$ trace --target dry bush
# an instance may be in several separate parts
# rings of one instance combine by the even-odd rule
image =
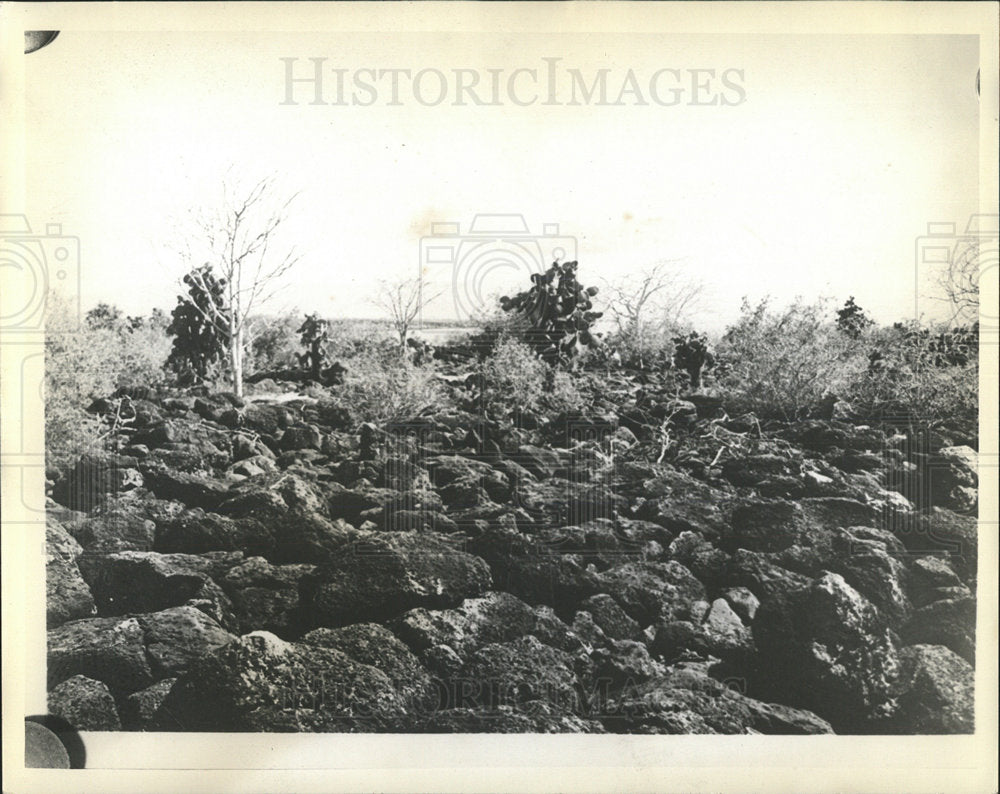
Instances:
[[[347,370],[343,382],[331,391],[330,406],[345,409],[354,421],[381,424],[406,420],[421,415],[430,414],[445,408],[447,398],[436,377],[433,365],[416,365],[400,354],[398,348],[390,343],[389,351],[376,348],[358,354],[344,361]]]
[[[110,327],[77,327],[75,313],[62,297],[55,293],[48,297],[46,323],[44,396],[45,412],[46,452],[49,463],[58,466],[70,462],[84,452],[93,451],[101,446],[101,427],[98,420],[85,410],[95,398],[108,396],[121,386],[156,386],[165,379],[164,365],[170,350],[170,340],[161,326],[150,323],[133,327],[123,322]]]
[[[752,411],[755,415],[794,421],[817,411],[829,394],[844,396],[867,365],[863,352],[855,341],[839,331],[832,320],[827,300],[805,305],[800,299],[783,310],[772,309],[767,298],[754,307],[744,300],[739,320],[727,330],[718,349],[719,370],[716,376],[732,412]]]
[[[849,399],[855,411],[871,419],[905,420],[931,426],[959,422],[973,433],[978,425],[979,368],[978,363],[978,328],[947,329],[941,326],[922,326],[913,322],[870,331],[863,341],[868,364],[850,386]]]

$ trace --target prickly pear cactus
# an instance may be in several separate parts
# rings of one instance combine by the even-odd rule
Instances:
[[[702,375],[705,369],[710,368],[714,365],[715,361],[714,355],[709,348],[707,336],[693,332],[686,336],[673,337],[675,347],[674,354],[674,366],[688,373],[691,388],[698,389],[701,385]]]
[[[525,339],[543,359],[551,363],[568,360],[583,347],[596,346],[596,340],[590,331],[594,323],[604,313],[593,311],[592,298],[599,292],[596,287],[584,288],[576,278],[578,262],[572,261],[563,263],[556,262],[544,273],[531,274],[532,288],[511,297],[500,298],[501,308],[507,312],[516,312],[526,319],[529,327]]]
[[[301,365],[310,371],[312,378],[317,381],[321,381],[326,355],[326,347],[329,337],[329,324],[327,320],[320,318],[317,312],[306,316],[298,331],[302,345],[306,348],[306,352],[298,356]]]

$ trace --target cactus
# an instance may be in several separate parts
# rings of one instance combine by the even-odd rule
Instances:
[[[672,341],[675,346],[673,361],[675,366],[688,373],[691,388],[695,389],[700,388],[702,374],[705,369],[714,366],[715,358],[708,346],[708,340],[706,336],[693,331],[689,335],[674,337]]]
[[[866,329],[874,325],[874,321],[869,318],[861,307],[855,303],[854,296],[850,296],[841,309],[837,311],[837,326],[840,331],[853,339],[860,339]]]
[[[504,296],[499,301],[504,312],[518,312],[528,323],[525,341],[545,360],[551,363],[569,360],[582,347],[596,346],[596,341],[591,332],[592,325],[604,313],[592,311],[593,305],[591,299],[599,292],[596,287],[584,288],[576,279],[577,262],[555,263],[544,273],[531,274],[532,288],[511,297]]]
[[[302,344],[306,349],[305,354],[299,354],[298,359],[303,368],[308,369],[313,380],[321,382],[326,355],[326,346],[329,336],[329,325],[327,320],[320,318],[316,312],[306,316],[304,321],[298,330]]]
[[[230,344],[228,321],[230,310],[226,305],[225,292],[226,280],[215,276],[208,265],[195,269],[183,278],[188,294],[177,297],[178,302],[171,314],[171,320],[165,332],[174,337],[167,363],[179,374],[186,372],[199,382],[208,379],[217,365],[224,366],[225,352]]]

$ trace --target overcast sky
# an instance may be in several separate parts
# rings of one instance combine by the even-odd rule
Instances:
[[[476,213],[521,213],[533,234],[571,241],[585,284],[625,275],[666,258],[707,286],[699,323],[714,330],[735,318],[741,296],[845,300],[850,295],[883,322],[913,316],[915,243],[930,221],[964,222],[978,207],[978,38],[970,36],[744,36],[299,33],[293,34],[107,33],[66,31],[26,61],[29,217],[36,228],[55,221],[81,240],[82,305],[109,300],[132,314],[172,306],[185,262],[186,216],[219,203],[226,172],[245,183],[274,174],[279,195],[299,194],[289,210],[284,240],[303,256],[271,310],[295,307],[332,316],[376,316],[365,301],[378,279],[423,273],[447,293],[426,316],[455,316],[454,271],[459,268],[459,302],[471,291],[490,292],[525,274],[466,246],[453,262],[427,260],[420,243],[437,222],[457,222],[463,235]],[[323,58],[320,105],[310,82],[287,84],[286,75],[312,78],[314,58]],[[584,96],[604,68],[608,96]],[[477,85],[460,96],[461,81]]]

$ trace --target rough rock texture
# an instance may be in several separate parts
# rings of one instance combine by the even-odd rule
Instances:
[[[974,671],[971,665],[947,648],[933,645],[913,645],[900,650],[900,676],[894,687],[897,705],[891,724],[892,732],[923,734],[953,734],[974,732]]]
[[[486,645],[475,652],[463,668],[459,681],[460,685],[449,692],[450,705],[459,708],[495,707],[540,701],[567,713],[573,713],[578,707],[578,698],[572,657],[540,642],[535,636],[528,635],[508,643]]]
[[[267,632],[253,632],[200,659],[176,682],[158,710],[156,725],[159,730],[288,732],[293,731],[371,731],[406,718],[408,705],[386,674],[335,649],[306,643],[288,643]]]
[[[55,519],[49,518],[46,525],[46,615],[48,627],[52,628],[70,620],[89,617],[98,612],[93,597],[77,566],[77,559],[84,550]]]
[[[121,723],[114,699],[106,684],[79,674],[64,681],[51,690],[48,695],[49,712],[65,720],[77,730],[86,731],[116,731],[121,729]]]
[[[131,390],[136,419],[105,437],[106,451],[48,469],[46,557],[49,687],[53,703],[82,724],[136,730],[721,733],[959,733],[972,731],[977,569],[978,441],[968,429],[861,425],[843,403],[824,405],[825,417],[787,422],[734,414],[717,387],[678,396],[672,371],[582,368],[573,384],[587,397],[577,411],[525,410],[484,414],[474,349],[436,351],[436,381],[451,403],[446,409],[387,423],[362,423],[338,402],[335,384],[300,391],[299,373],[269,373],[241,399],[204,387]],[[118,393],[89,406],[96,415],[114,411]]]
[[[320,567],[301,581],[302,598],[316,625],[335,627],[363,620],[386,620],[414,607],[456,607],[464,598],[477,596],[489,589],[491,582],[489,568],[481,559],[459,550],[445,539],[428,533],[393,533],[371,538],[343,550],[336,560]]]
[[[669,675],[649,681],[624,694],[621,699],[608,704],[604,724],[610,731],[625,733],[670,734],[737,734],[754,733],[777,734],[827,734],[833,732],[830,724],[808,711],[763,702],[744,696],[739,690],[739,681],[730,686],[706,675],[702,669],[679,668]]]
[[[303,642],[341,651],[359,662],[375,667],[386,674],[403,700],[415,707],[422,704],[435,707],[430,676],[410,650],[387,629],[377,624],[355,624],[339,629],[322,628],[311,631],[303,637]]]
[[[114,618],[94,618],[69,622],[48,632],[48,680],[51,687],[75,675],[83,675],[104,682],[117,699],[149,686],[158,680],[174,676],[188,667],[193,660],[231,641],[233,637],[202,612],[190,607],[180,607],[157,613],[126,616]]]
[[[241,561],[242,554],[215,557],[181,554],[163,555],[153,552],[121,552],[116,554],[88,556],[80,560],[83,576],[93,593],[100,615],[119,615],[131,612],[149,612],[186,604],[198,607],[227,628],[235,629],[237,624],[231,601],[212,577]]]
[[[880,717],[890,697],[890,687],[899,674],[899,657],[891,633],[870,603],[837,574],[828,573],[802,589],[770,597],[762,602],[753,624],[753,635],[759,652],[761,688],[769,692],[781,691],[790,703],[816,712],[841,730],[857,730],[866,720]]]
[[[554,615],[548,622],[533,608],[508,593],[491,592],[480,598],[465,600],[459,608],[447,610],[431,610],[420,608],[408,611],[394,622],[394,630],[413,650],[422,651],[438,645],[447,645],[462,658],[486,644],[506,642],[530,634],[549,639],[551,645],[559,645],[568,629]]]
[[[123,728],[127,730],[151,730],[158,710],[175,682],[177,678],[166,678],[142,690],[133,693],[122,701],[119,711]]]

